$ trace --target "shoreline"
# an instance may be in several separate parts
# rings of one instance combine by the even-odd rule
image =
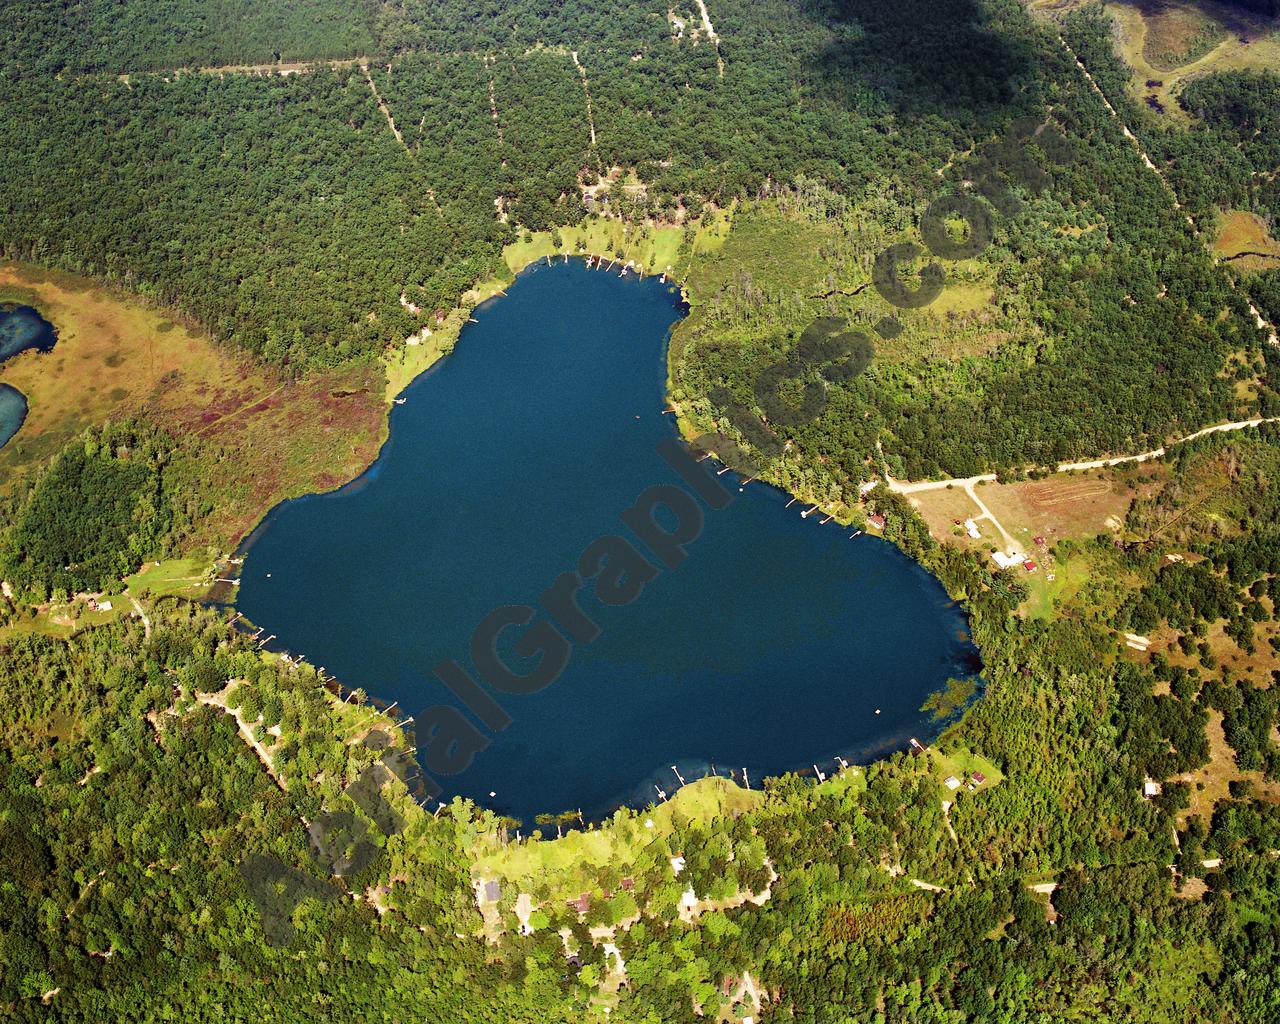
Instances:
[[[984,692],[982,654],[973,638],[968,607],[948,591],[934,572],[894,544],[894,552],[906,558],[912,568],[925,574],[941,587],[948,608],[955,609],[964,619],[965,638],[976,660],[974,671],[964,675],[978,682],[971,699],[942,719],[906,725],[872,741],[821,751],[811,762],[807,753],[804,762],[782,767],[747,766],[743,774],[757,790],[766,779],[787,776],[831,778],[851,768],[857,769],[918,748],[910,741],[922,738],[928,746],[959,721]],[[669,798],[677,787],[669,771],[660,767],[646,772],[613,796],[584,812],[584,820],[594,823],[605,821],[619,808],[639,810]],[[728,771],[741,772],[743,767],[722,765],[695,753],[675,759],[689,784],[716,775],[741,787],[743,781],[727,777]],[[409,709],[400,708],[399,717],[389,714],[399,701],[387,701],[364,690],[366,703],[385,717],[390,725],[405,730],[411,747],[416,739],[412,728],[399,722]],[[390,414],[394,407],[388,406],[386,437],[376,459],[359,476],[323,494],[331,496],[361,486],[380,471],[380,464],[390,438]],[[668,366],[671,333],[687,316],[690,308],[682,283],[672,280],[667,283],[671,301],[682,314],[665,337],[662,366]],[[553,265],[575,259],[589,266],[609,265],[607,256],[561,254],[560,261],[545,256],[530,261],[516,272],[516,280],[542,263]],[[236,557],[244,558],[280,504],[272,508],[236,548]],[[346,700],[360,687],[350,688],[334,676],[321,679],[322,684],[339,699]],[[277,654],[288,654],[291,661],[310,664],[305,655],[293,657],[279,640],[270,636],[262,648]],[[454,342],[413,379],[414,384],[443,363],[443,357],[455,350]],[[509,818],[502,810],[480,798],[468,798],[476,807]],[[465,312],[471,314],[506,293],[495,291]],[[773,481],[761,480],[782,498],[791,494]],[[248,619],[240,618],[235,627],[251,633]],[[672,425],[673,437],[684,436],[678,421]],[[300,501],[323,495],[319,492],[287,500]],[[472,317],[460,324],[457,341]],[[222,604],[229,609],[237,610],[233,599]],[[512,818],[528,829],[535,823]],[[268,632],[264,627],[254,635]],[[730,480],[739,483],[736,473]],[[560,814],[572,813],[566,808]]]

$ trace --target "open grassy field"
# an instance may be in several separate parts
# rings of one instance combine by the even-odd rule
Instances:
[[[0,367],[0,379],[25,393],[30,412],[18,435],[0,451],[0,489],[43,463],[86,428],[129,416],[146,416],[168,429],[180,443],[174,470],[202,483],[197,490],[212,506],[194,541],[225,549],[247,532],[270,507],[287,497],[334,487],[360,473],[376,456],[386,427],[383,378],[376,365],[356,366],[293,381],[168,319],[165,314],[118,296],[83,279],[11,263],[0,263],[0,299],[30,304],[55,326],[59,340],[51,353],[26,352]]]
[[[1224,213],[1220,219],[1213,251],[1223,262],[1229,262],[1234,268],[1251,271],[1260,271],[1280,267],[1280,242],[1270,236],[1266,222],[1258,215],[1245,211],[1234,210]]]
[[[1236,8],[1203,0],[1193,3],[1188,0],[1135,0],[1131,2],[1110,2],[1105,5],[1116,24],[1117,48],[1133,71],[1131,91],[1139,101],[1150,95],[1162,105],[1164,116],[1184,120],[1188,117],[1175,100],[1182,85],[1191,78],[1225,70],[1280,68],[1280,25]],[[1048,12],[1061,11],[1082,5],[1087,0],[1035,0],[1031,7]],[[1147,81],[1161,83],[1148,88]]]
[[[1138,467],[1124,466],[1085,473],[1056,474],[1041,480],[981,484],[978,493],[985,504],[1015,539],[1031,551],[1034,537],[1043,535],[1049,548],[1059,539],[1088,537],[1120,529],[1132,498],[1153,488],[1152,477],[1161,474],[1159,466],[1144,464]],[[936,539],[982,550],[1000,543],[999,535],[983,519],[977,523],[984,539],[972,541],[955,522],[973,517],[980,511],[963,490],[958,487],[917,492],[910,498]]]

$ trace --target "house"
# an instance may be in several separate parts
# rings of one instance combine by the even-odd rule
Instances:
[[[1023,567],[1028,573],[1036,571],[1037,565],[1035,561],[1029,559],[1023,562]]]
[[[498,880],[490,880],[485,882],[483,887],[484,895],[483,897],[485,901],[495,903],[499,901],[501,892]]]
[[[973,519],[968,519],[964,521],[964,526],[969,537],[973,539],[980,539],[981,535],[976,523]]]
[[[682,853],[678,853],[670,858],[671,867],[674,875],[678,876],[684,869],[686,865],[686,861]]]
[[[630,877],[626,877],[621,880],[620,886],[623,891],[634,891],[634,880]]]
[[[986,782],[986,777],[983,773],[976,771],[972,772],[970,777],[972,782],[978,786]]]
[[[589,893],[582,893],[579,897],[572,899],[566,901],[568,905],[574,908],[579,915],[585,915],[588,911],[590,907]]]
[[[944,779],[944,784],[948,789],[953,791],[958,789],[961,785],[960,780],[953,776],[949,776]]]
[[[1152,780],[1148,779],[1144,782],[1142,794],[1145,800],[1161,794],[1162,790],[1161,784]]]
[[[1012,567],[1020,562],[1022,557],[1016,554],[1006,555],[1001,552],[997,551],[992,553],[992,558],[996,563],[1000,569],[1007,569]]]
[[[878,514],[872,514],[868,517],[868,521],[871,526],[877,529],[883,530],[886,525],[886,519],[882,516]]]

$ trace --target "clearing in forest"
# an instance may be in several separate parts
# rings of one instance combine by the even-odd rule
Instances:
[[[1229,263],[1235,268],[1250,271],[1260,271],[1280,267],[1280,242],[1272,238],[1264,220],[1256,214],[1247,211],[1233,210],[1225,213],[1221,218],[1213,250],[1221,261]]]
[[[1169,0],[1164,2],[1118,3],[1106,6],[1115,21],[1118,51],[1133,71],[1131,90],[1136,99],[1155,99],[1164,114],[1180,119],[1188,118],[1175,98],[1185,80],[1211,73],[1243,69],[1274,69],[1280,66],[1280,35],[1274,23],[1241,10],[1208,1],[1193,3]],[[1059,11],[1082,4],[1071,2],[1032,5]]]

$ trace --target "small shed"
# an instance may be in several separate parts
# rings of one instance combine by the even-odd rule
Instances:
[[[953,791],[958,789],[961,784],[959,779],[954,776],[949,776],[944,779],[944,784],[948,789]]]

